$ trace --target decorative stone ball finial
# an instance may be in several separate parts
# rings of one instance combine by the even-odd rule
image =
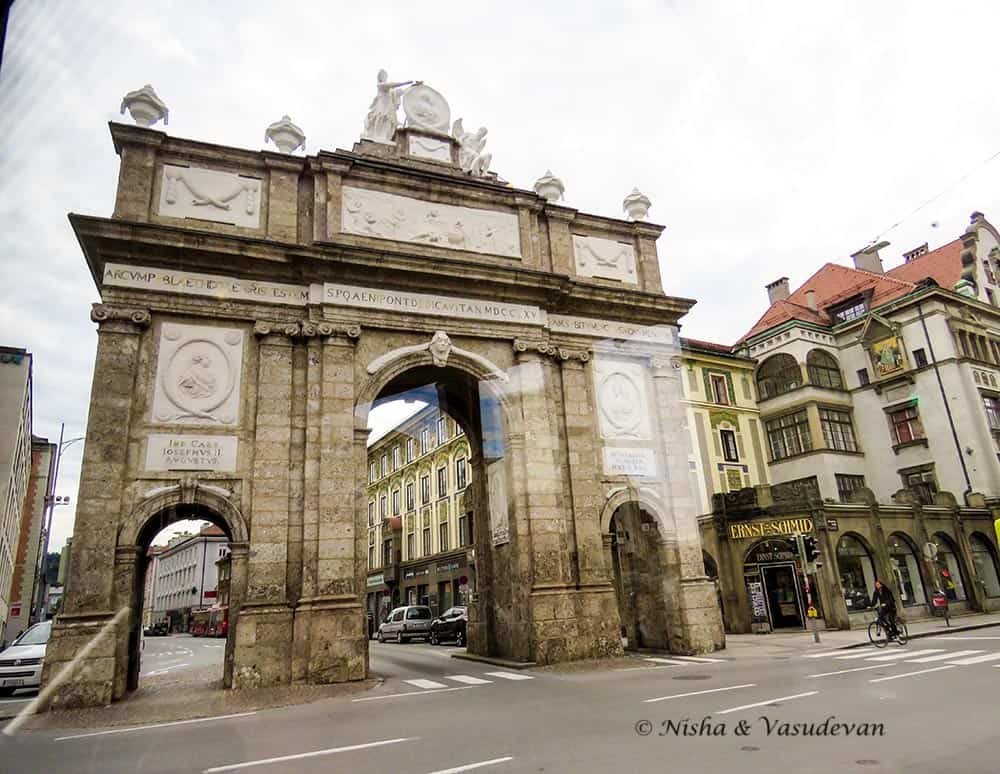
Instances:
[[[123,116],[127,108],[136,125],[148,127],[162,119],[165,125],[168,124],[168,109],[166,105],[158,96],[151,85],[146,84],[141,89],[127,93],[123,98],[120,111]]]
[[[639,192],[637,188],[633,188],[632,192],[623,200],[623,209],[631,220],[636,221],[644,220],[651,205],[649,198]]]
[[[551,170],[546,170],[545,174],[535,182],[533,187],[536,193],[548,201],[553,202],[563,198],[565,188],[563,182],[558,177],[554,176]]]
[[[293,123],[288,115],[283,115],[280,121],[275,122],[268,126],[265,133],[265,143],[271,141],[283,153],[289,154],[301,147],[304,151],[306,137],[300,127]]]

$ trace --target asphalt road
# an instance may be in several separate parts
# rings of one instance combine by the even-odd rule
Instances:
[[[450,658],[451,648],[372,643],[372,668],[386,679],[366,695],[232,717],[126,729],[22,733],[1,743],[0,770],[16,772],[258,772],[262,774],[332,772],[423,774],[480,770],[487,772],[712,772],[731,769],[746,772],[904,772],[908,774],[992,774],[998,770],[997,696],[1000,691],[1000,626],[968,633],[916,640],[903,649],[893,644],[884,650],[816,651],[783,657],[721,653],[709,660],[634,658],[626,669],[514,671]],[[813,724],[814,736],[782,736],[782,723]]]
[[[217,671],[221,680],[225,647],[225,638],[216,638],[192,637],[188,635],[170,635],[159,637],[144,637],[144,641],[140,663],[140,687],[145,680],[170,675],[173,680],[196,679],[203,679],[206,672]]]

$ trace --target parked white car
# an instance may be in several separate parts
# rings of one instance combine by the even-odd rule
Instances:
[[[37,624],[24,631],[9,647],[0,653],[0,696],[10,696],[17,690],[23,688],[39,688],[41,681],[42,667],[48,641],[51,631],[52,621],[46,621]]]

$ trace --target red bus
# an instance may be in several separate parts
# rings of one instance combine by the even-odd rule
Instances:
[[[192,612],[192,617],[190,631],[191,635],[195,637],[202,636],[206,636],[208,632],[209,622],[209,610],[201,610]]]
[[[209,609],[208,613],[209,617],[208,623],[207,636],[216,637],[226,637],[228,633],[228,606],[216,606]]]

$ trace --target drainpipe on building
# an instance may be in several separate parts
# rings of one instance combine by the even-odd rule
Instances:
[[[964,459],[962,447],[959,439],[939,368],[920,303],[918,303],[917,308],[918,316],[920,320],[931,361],[935,374],[955,445],[957,454],[966,484],[966,488],[963,493],[963,501],[968,507],[972,486],[967,467]]]

